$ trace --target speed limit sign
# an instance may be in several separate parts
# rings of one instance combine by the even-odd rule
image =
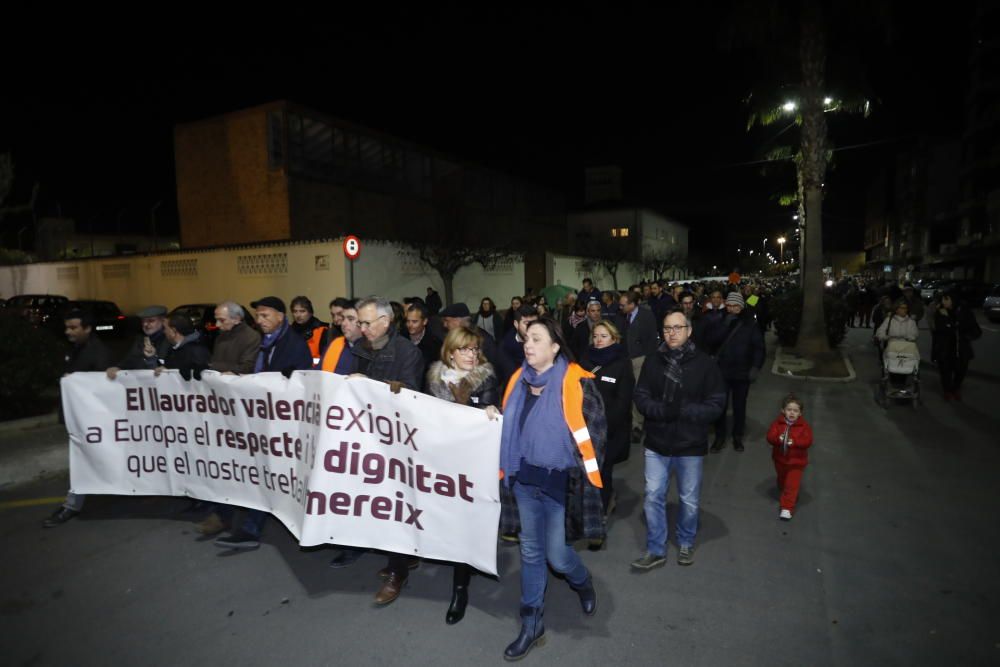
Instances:
[[[361,249],[361,241],[355,236],[351,235],[346,237],[343,242],[343,250],[346,257],[350,260],[354,260],[359,257]]]

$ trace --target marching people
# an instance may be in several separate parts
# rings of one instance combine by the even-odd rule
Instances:
[[[201,340],[201,333],[196,329],[188,316],[178,313],[169,317],[164,327],[164,333],[171,346],[168,350],[162,364],[155,369],[156,375],[160,375],[163,370],[179,370],[184,378],[199,377],[202,370],[208,369],[211,353]]]
[[[427,327],[429,318],[429,311],[424,303],[413,303],[407,307],[405,323],[408,338],[420,351],[424,359],[425,367],[429,367],[440,356],[442,341],[433,335]]]
[[[603,485],[601,492],[604,513],[608,516],[614,511],[617,500],[613,484],[613,467],[628,460],[630,442],[633,392],[635,381],[630,360],[623,344],[621,334],[614,324],[606,320],[600,320],[593,327],[591,344],[585,351],[580,363],[583,368],[595,375],[595,383],[602,397],[607,423],[607,444],[601,474]],[[597,543],[591,546],[601,546]]]
[[[492,299],[488,297],[482,299],[480,307],[473,320],[476,327],[484,331],[496,341],[501,337],[503,330],[503,321]]]
[[[209,365],[210,369],[223,373],[248,374],[253,372],[260,345],[260,334],[245,322],[245,310],[233,301],[224,301],[216,306],[214,314],[219,333],[214,344]]]
[[[510,301],[510,306],[504,316],[502,329],[502,333],[497,339],[498,344],[514,327],[514,314],[523,304],[522,298],[518,296],[513,296]]]
[[[584,354],[590,346],[593,340],[593,331],[597,323],[602,320],[601,313],[601,305],[599,301],[593,300],[586,303],[586,318],[573,329],[572,336],[570,340],[570,348],[576,359],[582,358]]]
[[[315,317],[312,303],[306,296],[296,296],[290,303],[292,319],[291,328],[305,340],[311,352],[314,364],[319,362],[322,339],[328,328],[327,323],[321,321]]]
[[[440,350],[439,359],[431,364],[426,375],[426,385],[430,394],[440,399],[485,410],[490,420],[498,417],[499,393],[496,374],[492,366],[482,354],[480,345],[482,338],[478,332],[462,327],[450,331]],[[446,623],[450,625],[460,622],[464,616],[468,602],[468,593],[473,567],[463,563],[456,563],[453,567],[453,579],[451,603],[446,615]]]
[[[287,318],[285,304],[279,297],[268,296],[251,303],[256,313],[256,320],[263,334],[252,373],[279,372],[288,377],[296,370],[309,370],[313,367],[312,354],[304,338],[293,331]],[[268,514],[260,510],[248,509],[240,527],[227,535],[216,539],[214,543],[217,547],[231,549],[237,552],[259,549],[262,529]],[[222,524],[231,525],[236,508],[231,505],[217,505],[214,514]]]
[[[140,319],[142,334],[137,336],[125,357],[114,366],[106,369],[108,378],[114,380],[119,370],[153,370],[161,364],[161,360],[165,357],[170,345],[165,336],[163,329],[166,321],[167,309],[161,305],[152,305],[137,313]]]
[[[524,364],[508,383],[503,402],[504,416],[500,460],[503,479],[501,533],[519,532],[521,561],[520,634],[504,651],[505,660],[520,660],[535,646],[544,643],[543,606],[549,566],[566,579],[572,589],[577,592],[585,615],[596,613],[597,597],[590,573],[571,544],[578,539],[599,540],[604,538],[605,522],[600,493],[602,485],[600,467],[604,457],[606,426],[603,403],[592,376],[572,361],[558,323],[547,317],[528,324]]]
[[[971,310],[963,304],[956,303],[957,297],[951,293],[946,293],[941,296],[939,309],[934,313],[933,328],[934,357],[938,366],[945,400],[962,400],[960,391],[970,360],[975,358],[971,342],[981,337],[982,331]]]
[[[633,365],[633,373],[637,378],[646,357],[654,353],[658,346],[657,324],[649,308],[639,306],[639,297],[636,292],[628,291],[620,297],[622,329],[626,342],[626,348]],[[642,436],[642,425],[643,421],[641,412],[635,407],[633,411],[633,424],[632,441],[638,441]]]
[[[663,321],[664,341],[654,354],[646,356],[634,393],[635,404],[646,417],[645,436],[645,489],[644,512],[647,529],[645,553],[631,563],[632,568],[645,571],[665,565],[668,533],[666,502],[671,472],[676,475],[680,505],[676,536],[679,551],[677,563],[685,566],[693,564],[704,458],[708,450],[708,429],[726,407],[726,385],[718,366],[712,358],[697,349],[691,339],[691,322],[680,312],[672,312]]]
[[[744,452],[743,442],[746,419],[746,407],[750,385],[756,381],[765,358],[765,347],[762,333],[752,315],[744,309],[744,299],[734,291],[728,295],[726,301],[727,313],[721,322],[708,335],[711,340],[710,344],[727,387],[727,403],[732,405],[733,419],[732,434],[734,451]],[[715,440],[711,448],[712,453],[720,451],[725,446],[727,425],[725,409],[715,423]]]
[[[767,441],[772,447],[772,457],[777,477],[777,485],[780,495],[779,520],[790,521],[795,510],[803,472],[808,463],[808,448],[812,445],[813,437],[811,427],[803,418],[803,402],[793,394],[788,394],[783,400],[781,413],[772,423],[767,432]]]
[[[94,317],[89,311],[73,310],[66,314],[64,320],[64,331],[70,346],[65,358],[64,374],[79,372],[104,372],[110,364],[110,352],[103,342],[94,335]],[[86,496],[69,491],[63,504],[58,508],[44,521],[43,526],[47,528],[55,527],[63,524],[79,515],[82,510]]]

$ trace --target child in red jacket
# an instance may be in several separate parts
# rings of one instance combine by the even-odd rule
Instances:
[[[777,475],[777,483],[781,492],[779,519],[786,521],[790,520],[796,503],[803,471],[808,463],[808,451],[813,439],[811,428],[802,416],[803,410],[803,402],[793,394],[789,394],[783,400],[782,413],[771,425],[767,434],[767,440],[772,446],[772,457]]]

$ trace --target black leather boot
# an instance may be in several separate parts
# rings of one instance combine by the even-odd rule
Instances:
[[[593,585],[592,577],[588,576],[587,580],[583,586],[579,588],[570,586],[578,593],[580,599],[582,610],[586,615],[591,616],[596,613],[596,591]]]
[[[522,623],[520,632],[516,640],[504,650],[504,659],[508,661],[516,661],[525,657],[534,646],[543,646],[545,641],[542,609],[523,606],[519,609]]]
[[[468,601],[468,585],[464,586],[453,586],[453,592],[450,605],[446,615],[446,624],[453,625],[461,621],[464,617]]]

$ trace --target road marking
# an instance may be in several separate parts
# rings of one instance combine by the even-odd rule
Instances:
[[[53,497],[29,499],[19,500],[0,502],[0,510],[43,505],[49,505],[57,503],[61,503],[65,501],[65,496]]]

